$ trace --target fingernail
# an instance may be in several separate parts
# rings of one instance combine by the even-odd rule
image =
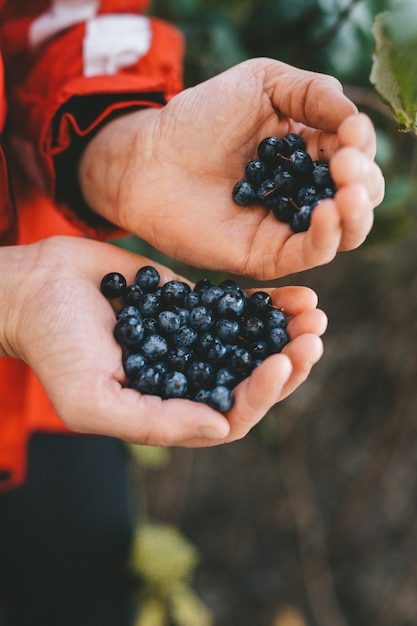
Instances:
[[[222,439],[227,436],[228,432],[227,424],[222,428],[217,426],[209,425],[205,425],[201,426],[198,430],[198,436],[201,437],[214,440],[218,440]]]

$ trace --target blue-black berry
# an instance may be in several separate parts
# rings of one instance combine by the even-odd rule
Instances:
[[[107,274],[103,277],[101,281],[100,286],[101,291],[105,297],[111,299],[121,297],[123,296],[126,290],[127,285],[125,277],[121,273],[117,272],[112,272]]]
[[[144,291],[151,290],[155,289],[159,284],[160,280],[160,276],[158,271],[152,266],[144,266],[139,269],[136,275],[136,284],[140,286]]]
[[[198,280],[193,289],[186,283],[174,280],[160,284],[159,273],[150,266],[138,269],[134,285],[123,285],[122,275],[115,272],[108,275],[102,283],[113,287],[107,291],[114,298],[116,293],[123,294],[121,307],[117,313],[114,328],[114,336],[120,345],[127,386],[143,394],[156,395],[164,399],[183,398],[204,403],[221,412],[227,412],[234,404],[234,388],[270,355],[281,350],[290,341],[286,331],[287,319],[283,311],[275,307],[268,292],[259,290],[248,296],[235,279],[226,279],[217,285],[208,279]]]
[[[236,183],[233,188],[232,192],[232,196],[235,202],[239,205],[248,205],[254,200],[255,196],[255,192],[254,188],[250,182],[245,180],[241,180]]]
[[[313,160],[307,150],[304,138],[296,133],[289,133],[282,138],[271,136],[264,139],[258,144],[257,157],[247,162],[244,171],[244,178],[236,182],[231,194],[236,203],[242,205],[260,205],[272,213],[277,220],[287,224],[295,232],[302,232],[309,228],[311,220],[311,213],[320,200],[333,197],[337,190],[330,173],[329,164],[322,160]]]
[[[234,398],[231,390],[227,386],[218,385],[211,391],[208,397],[207,403],[213,408],[218,411],[224,413],[231,409],[234,402]]]
[[[185,398],[188,390],[188,380],[185,374],[179,371],[173,371],[167,373],[163,379],[161,385],[162,397],[166,399],[171,398]]]
[[[136,349],[141,345],[144,335],[143,321],[141,317],[132,316],[130,317],[123,317],[117,320],[114,329],[114,335],[117,342],[121,345],[129,349]]]

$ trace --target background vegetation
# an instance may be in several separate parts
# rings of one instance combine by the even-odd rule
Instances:
[[[417,510],[417,392],[417,313],[416,146],[417,2],[408,0],[154,0],[152,13],[176,24],[187,36],[185,83],[192,86],[246,58],[267,55],[307,69],[333,74],[341,80],[347,93],[372,119],[378,131],[378,160],[386,179],[386,198],[376,212],[375,226],[365,245],[356,251],[340,255],[332,264],[281,280],[277,284],[307,284],[315,289],[330,320],[325,340],[325,355],[308,380],[296,393],[275,408],[245,440],[225,447],[200,451],[184,450],[134,449],[140,521],[132,564],[143,586],[138,626],[364,626],[414,626],[417,622],[417,547],[415,525]],[[175,264],[133,237],[121,243],[165,262],[192,279],[203,277],[195,269]]]

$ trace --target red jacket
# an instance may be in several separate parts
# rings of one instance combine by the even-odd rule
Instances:
[[[114,233],[113,227],[98,218],[94,221],[76,213],[66,201],[56,197],[55,189],[58,162],[74,153],[74,146],[96,129],[99,124],[116,111],[138,106],[161,106],[181,89],[183,38],[177,30],[164,22],[147,17],[145,12],[149,3],[145,0],[0,0],[0,128],[2,132],[0,151],[0,244],[28,243],[55,234],[86,235],[103,239]],[[32,371],[21,361],[4,357],[0,362],[0,491],[15,488],[25,480],[27,440],[34,431],[68,432],[55,413],[49,400]]]

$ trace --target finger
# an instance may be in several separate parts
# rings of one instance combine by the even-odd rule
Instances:
[[[108,272],[117,271],[124,275],[128,283],[134,284],[136,274],[138,269],[146,265],[152,265],[157,269],[160,275],[162,283],[172,279],[176,279],[188,282],[189,281],[162,264],[136,253],[112,244],[91,240],[83,247],[79,246],[79,242],[69,237],[56,237],[57,244],[64,254],[71,258],[73,254],[80,265],[84,265],[86,277],[94,281],[103,276]]]
[[[270,356],[252,372],[251,376],[240,383],[235,389],[235,404],[228,416],[231,430],[228,438],[238,439],[244,437],[268,412],[272,407],[295,390],[307,377],[313,366],[321,357],[323,353],[323,344],[320,338],[314,334],[304,334],[297,337],[288,344],[281,353]]]
[[[356,183],[340,189],[337,194],[336,199],[338,209],[342,222],[342,235],[339,250],[351,250],[356,248],[364,242],[372,227],[374,219],[373,205],[364,186],[360,183]]]
[[[364,156],[373,161],[376,154],[376,135],[374,127],[371,121],[365,114],[359,113],[349,116],[341,121],[339,128],[333,130],[333,132],[325,132],[312,128],[308,129],[308,132],[303,131],[302,127],[293,131],[299,132],[305,137],[307,144],[307,148],[312,158],[330,161],[332,155],[338,155],[340,150],[347,147],[354,148]]]
[[[297,287],[289,286],[276,289],[272,291],[271,295],[274,306],[282,308],[285,313],[288,317],[296,316],[303,312],[303,311],[316,308],[318,301],[318,297],[315,291],[307,287]]]
[[[374,127],[369,117],[363,113],[350,116],[343,120],[338,130],[339,143],[341,147],[346,146],[354,147],[366,154],[369,158],[374,159],[376,152],[376,135]]]
[[[318,204],[312,213],[310,227],[306,232],[296,233],[291,233],[288,227],[288,237],[282,249],[278,253],[274,263],[275,272],[280,272],[276,275],[283,276],[288,275],[330,262],[336,255],[339,248],[342,236],[342,223],[334,202],[327,199]]]
[[[304,334],[297,337],[284,347],[283,353],[291,359],[292,367],[292,373],[288,380],[283,387],[280,399],[281,400],[288,396],[306,380],[310,373],[312,368],[320,359],[323,353],[323,342],[316,334]]]
[[[369,196],[370,201],[376,206],[381,203],[383,198],[385,189],[384,178],[380,169],[376,163],[372,161],[356,148],[352,147],[344,147],[337,151],[332,158],[330,162],[330,170],[334,181],[338,189],[356,182],[361,182],[366,189]]]
[[[290,320],[287,327],[288,334],[292,340],[301,335],[306,334],[313,334],[320,336],[324,334],[327,328],[328,319],[326,315],[322,310],[316,309],[307,310],[298,315]]]
[[[200,445],[212,445],[223,441],[228,434],[230,429],[226,417],[204,404],[181,399],[163,400],[157,396],[140,394],[137,390],[122,387],[116,380],[109,384],[102,377],[99,389],[90,390],[95,400],[93,409],[88,416],[76,414],[77,405],[87,406],[87,400],[81,397],[73,408],[66,407],[65,416],[72,429],[81,432],[103,434],[116,437],[133,443],[163,446],[181,446],[188,440],[198,441]]]
[[[330,262],[336,255],[339,248],[342,236],[342,226],[340,217],[333,201],[325,200],[317,205],[312,212],[310,227],[306,233],[302,233],[303,241],[302,255],[306,267],[316,266]]]
[[[222,438],[217,438],[217,432],[208,431],[209,437],[205,436],[205,430],[198,432],[196,437],[192,437],[188,440],[184,439],[181,445],[185,447],[208,447],[225,444],[243,438],[265,415],[269,410],[273,406],[280,400],[283,388],[289,379],[292,371],[292,365],[290,359],[282,354],[276,354],[269,357],[233,390],[235,400],[233,406],[226,415],[230,431]],[[190,403],[195,405],[199,407],[199,403]],[[183,403],[180,408],[184,410]]]
[[[266,286],[261,288],[246,290],[249,295],[257,291],[261,290],[270,294],[274,306],[283,310],[287,316],[296,316],[305,310],[317,308],[318,296],[314,290],[308,287],[302,286],[287,286],[276,288],[271,288]]]
[[[226,441],[239,439],[245,436],[281,398],[282,390],[289,379],[293,368],[291,361],[288,357],[282,354],[277,354],[269,357],[234,389],[235,401],[234,405],[227,415],[230,425],[230,434]]]
[[[265,81],[273,105],[279,113],[311,127],[327,131],[336,131],[343,120],[347,117],[355,114],[357,110],[355,106],[344,94],[340,82],[332,76],[306,71],[278,62],[271,62],[266,66]]]

